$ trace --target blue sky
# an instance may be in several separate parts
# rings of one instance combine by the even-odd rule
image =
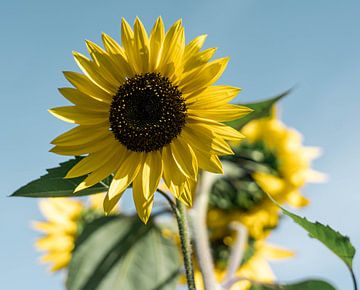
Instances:
[[[157,16],[162,15],[167,27],[178,18],[183,18],[188,40],[201,33],[208,33],[207,46],[219,47],[217,56],[231,56],[231,61],[220,82],[244,88],[239,100],[252,101],[271,96],[297,84],[297,89],[281,105],[283,121],[305,134],[305,144],[323,147],[324,154],[315,164],[316,168],[328,174],[331,178],[327,184],[307,186],[304,191],[313,203],[300,214],[320,220],[349,235],[356,247],[360,249],[359,214],[360,194],[357,189],[360,169],[359,157],[360,153],[359,117],[360,99],[358,86],[360,82],[360,1],[310,0],[296,1],[278,0],[167,1],[163,0],[143,1],[34,1],[6,0],[1,3],[0,16],[0,73],[1,119],[0,168],[1,184],[0,207],[0,283],[2,289],[11,290],[58,290],[62,289],[62,275],[49,275],[44,267],[37,264],[38,253],[33,250],[33,243],[37,235],[29,228],[30,220],[41,219],[35,199],[11,198],[5,197],[22,185],[44,173],[45,168],[53,167],[65,158],[49,153],[49,141],[69,127],[46,112],[48,108],[66,104],[56,89],[67,84],[60,71],[77,69],[70,53],[74,50],[85,52],[84,39],[90,39],[99,43],[102,30],[118,39],[120,18],[124,17],[131,21],[138,15],[149,30]],[[273,264],[279,280],[288,281],[310,276],[327,278],[341,290],[351,289],[350,278],[343,264],[317,242],[308,238],[304,232],[285,218],[282,227],[270,238],[273,242],[295,250],[299,256],[291,261]],[[354,270],[360,274],[360,263],[356,256]]]

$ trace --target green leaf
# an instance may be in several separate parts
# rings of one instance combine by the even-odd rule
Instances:
[[[277,285],[254,285],[249,289],[252,290],[336,290],[333,286],[326,282],[318,280],[307,280],[309,281],[304,281],[296,283],[297,284]]]
[[[292,89],[290,89],[270,99],[254,103],[242,104],[240,104],[248,107],[255,110],[244,117],[243,117],[239,119],[228,122],[226,124],[238,130],[239,130],[245,125],[252,120],[261,118],[268,117],[271,115],[271,111],[274,104],[289,94],[290,94],[291,90]]]
[[[309,236],[318,240],[321,242],[334,253],[351,269],[352,267],[352,261],[355,254],[355,249],[351,243],[349,238],[336,231],[326,224],[326,226],[318,222],[314,222],[308,221],[305,217],[301,217],[282,208],[284,214],[290,217],[294,221],[306,230],[309,234]]]
[[[68,171],[81,160],[81,157],[76,157],[75,159],[71,159],[67,161],[62,163],[56,168],[47,169],[48,173],[33,181],[32,181],[14,192],[11,196],[34,197],[63,197],[88,195],[97,193],[102,192],[107,190],[110,183],[110,177],[97,184],[91,187],[74,194],[74,190],[77,186],[85,177],[81,177],[69,179],[63,179]]]
[[[66,284],[68,290],[136,290],[174,290],[177,284],[180,266],[178,250],[173,242],[163,237],[158,227],[151,222],[147,225],[142,224],[137,217],[110,217],[101,218],[87,225],[77,240],[72,260],[69,266],[68,278]]]

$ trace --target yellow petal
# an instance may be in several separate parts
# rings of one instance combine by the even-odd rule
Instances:
[[[198,161],[199,167],[200,168],[210,172],[221,174],[224,174],[221,162],[217,156],[213,155],[207,154],[202,151],[194,149],[194,151]]]
[[[195,70],[193,70],[182,79],[179,84],[179,87],[182,92],[186,94],[200,89],[204,87],[212,85],[213,83],[217,81],[224,71],[230,58],[222,58],[208,63],[202,66]]]
[[[109,132],[107,136],[101,139],[96,142],[89,142],[85,144],[71,146],[71,145],[67,146],[59,145],[53,147],[50,151],[51,152],[62,155],[71,156],[75,156],[96,152],[102,150],[112,144],[113,144],[113,137],[111,132]]]
[[[267,173],[259,172],[254,172],[252,176],[258,185],[267,193],[272,196],[277,195],[278,195],[283,192],[285,184],[284,185],[284,180],[276,176]]]
[[[111,199],[118,195],[122,194],[125,190],[131,183],[138,174],[140,169],[143,162],[143,154],[141,153],[126,150],[128,151],[126,158],[121,164],[114,177],[111,183],[108,194],[110,200]]]
[[[159,17],[158,18],[152,30],[150,37],[150,52],[149,67],[149,71],[153,71],[157,68],[159,60],[161,53],[162,46],[164,39],[165,35],[165,31],[162,19],[163,18]]]
[[[145,224],[147,223],[150,216],[153,204],[154,196],[154,194],[150,194],[149,198],[144,197],[149,194],[143,192],[144,187],[144,182],[146,182],[141,174],[137,174],[139,175],[134,179],[133,186],[133,198],[137,212],[137,213],[139,217]]]
[[[134,28],[134,46],[136,51],[137,57],[137,61],[140,72],[143,73],[148,72],[149,64],[149,41],[147,33],[142,23],[138,17],[137,17],[135,21]]]
[[[53,264],[52,268],[51,266],[51,271],[54,272],[55,272],[64,268],[68,265],[71,259],[71,254],[66,252],[53,252],[55,253],[50,253],[42,257],[41,261],[44,262],[52,262]]]
[[[125,52],[123,48],[113,39],[109,36],[104,33],[102,35],[103,42],[106,49],[109,54],[109,56],[117,70],[116,71],[122,79],[129,77],[135,76],[135,72],[133,68],[129,63]]]
[[[111,37],[105,33],[102,33],[102,38],[106,51],[111,54],[118,54],[123,56],[123,58],[126,58],[126,55],[122,47]]]
[[[76,165],[72,167],[70,171],[69,170],[64,178],[73,178],[85,175],[96,170],[101,167],[112,159],[116,159],[122,156],[115,155],[121,151],[121,146],[118,145],[116,140],[113,140],[113,144],[109,146],[103,150],[93,153],[79,161]]]
[[[234,129],[221,123],[209,119],[193,116],[188,116],[187,121],[190,124],[205,124],[211,127],[211,130],[217,135],[227,140],[231,140],[238,141],[242,139],[244,139],[244,135],[241,134],[241,133]]]
[[[217,108],[205,109],[196,108],[192,108],[192,106],[189,106],[187,113],[190,114],[201,117],[214,120],[220,122],[230,121],[236,119],[246,116],[248,114],[253,111],[253,110],[247,107],[230,104],[226,104]]]
[[[101,111],[108,112],[110,108],[109,104],[102,102],[98,101],[87,95],[77,89],[73,88],[60,88],[59,91],[65,98],[74,104],[82,108],[91,110],[96,111]]]
[[[220,105],[226,104],[235,98],[241,89],[229,86],[218,85],[220,86],[213,86],[207,87],[204,91],[199,94],[195,93],[189,95],[185,95],[185,99],[187,106],[188,106],[194,109],[197,108],[201,109],[210,108],[216,108]]]
[[[161,176],[162,176],[163,168],[161,156],[159,151],[155,151],[146,154],[146,158],[138,175],[142,175],[143,180],[142,185],[143,186],[142,191],[144,195],[145,199],[149,199],[151,195],[153,195],[157,188],[159,184]]]
[[[51,235],[40,238],[36,241],[35,245],[38,249],[43,250],[52,251],[50,250],[59,251],[70,251],[73,249],[74,245],[74,237],[65,235],[58,234],[60,235]]]
[[[97,64],[93,62],[86,57],[80,53],[76,52],[73,52],[74,58],[76,62],[85,75],[92,81],[95,83],[102,89],[110,94],[115,95],[119,85],[119,81],[115,83],[110,81],[103,77],[102,71]]]
[[[106,195],[103,202],[103,207],[106,214],[107,215],[109,215],[113,210],[119,201],[123,193],[122,191],[121,193],[117,195],[110,199],[108,193]]]
[[[209,61],[217,50],[216,48],[209,48],[205,50],[199,53],[198,53],[192,57],[186,62],[184,64],[184,72],[186,72],[191,71],[191,70],[201,66]]]
[[[80,125],[58,136],[58,137],[51,141],[51,144],[66,146],[71,146],[85,144],[91,142],[97,143],[97,141],[102,139],[109,135],[108,127],[102,126],[86,126]]]
[[[181,20],[179,20],[173,24],[173,25],[166,34],[163,44],[163,47],[158,69],[163,75],[171,79],[176,70],[181,68],[181,61],[185,46],[185,40],[184,31]]]
[[[85,94],[101,102],[104,102],[110,104],[112,100],[112,94],[110,94],[102,89],[94,83],[88,78],[86,76],[79,73],[73,72],[65,72],[67,71],[63,72],[63,73],[65,77],[72,85]]]
[[[228,143],[214,134],[211,127],[203,124],[198,123],[196,124],[188,124],[184,129],[183,127],[182,135],[185,139],[188,142],[194,147],[199,150],[205,153],[211,153],[221,155],[229,155],[233,154],[231,147]]]
[[[118,86],[124,81],[124,77],[122,69],[120,69],[116,66],[114,64],[111,57],[98,45],[86,39],[86,45],[89,52],[92,58],[97,65],[97,69],[103,78],[113,85],[112,96],[116,93]]]
[[[122,44],[125,50],[129,64],[131,64],[133,68],[136,73],[141,73],[141,70],[139,69],[139,65],[137,62],[137,60],[135,52],[135,48],[134,32],[133,32],[131,27],[128,23],[124,18],[122,18],[121,27]]]
[[[56,117],[66,122],[84,125],[95,125],[107,123],[109,114],[108,112],[97,111],[93,111],[84,109],[80,109],[79,107],[73,106],[65,106],[63,107],[59,107],[50,109],[49,112]]]
[[[164,169],[163,178],[165,182],[166,185],[173,194],[178,198],[182,192],[185,184],[186,179],[185,175],[181,172],[173,157],[171,150],[171,146],[169,145],[165,147],[163,147],[162,153],[163,165]]]
[[[197,159],[191,147],[187,144],[182,141],[181,138],[177,138],[172,141],[170,145],[172,154],[177,165],[184,175],[192,179],[197,180],[198,168]]]
[[[186,45],[184,52],[184,63],[186,63],[190,57],[191,58],[193,55],[197,54],[203,45],[207,37],[207,35],[203,34],[205,35],[201,35],[193,39],[190,43]]]

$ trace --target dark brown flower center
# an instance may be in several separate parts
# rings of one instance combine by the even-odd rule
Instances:
[[[158,150],[170,143],[175,138],[179,135],[186,122],[186,114],[187,108],[181,93],[176,86],[174,86],[168,78],[162,76],[158,73],[144,73],[146,74],[137,75],[126,80],[112,100],[109,119],[110,123],[110,128],[116,139],[130,150],[138,152],[149,152]]]

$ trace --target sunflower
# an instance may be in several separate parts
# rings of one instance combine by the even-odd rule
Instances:
[[[72,254],[77,236],[80,234],[83,227],[86,223],[90,222],[101,215],[102,211],[99,210],[99,200],[103,200],[104,194],[96,194],[91,197],[88,205],[83,202],[68,198],[58,198],[48,199],[40,201],[39,206],[42,213],[48,221],[38,221],[33,223],[33,227],[37,230],[45,234],[36,241],[35,245],[38,250],[46,252],[41,259],[42,262],[52,264],[50,271],[55,272],[67,267],[71,259]]]
[[[215,47],[201,50],[207,35],[202,35],[185,44],[184,28],[180,19],[174,23],[166,33],[160,16],[156,22],[149,36],[140,20],[136,18],[133,30],[124,18],[121,24],[121,36],[122,46],[107,34],[101,34],[105,50],[89,40],[86,43],[91,59],[75,51],[74,57],[83,74],[75,72],[64,72],[65,77],[74,87],[60,89],[60,93],[75,105],[50,109],[51,113],[60,119],[79,125],[51,141],[55,146],[50,151],[63,155],[87,155],[67,173],[66,178],[71,178],[88,175],[78,186],[76,192],[92,186],[113,173],[113,179],[104,202],[104,208],[107,213],[111,211],[127,187],[132,184],[134,202],[139,216],[145,224],[151,212],[155,192],[161,177],[175,197],[190,205],[191,199],[189,180],[196,181],[199,169],[222,174],[222,166],[217,156],[234,153],[226,140],[238,140],[242,138],[242,134],[220,122],[239,118],[250,112],[249,108],[227,103],[238,95],[239,89],[231,86],[213,85],[219,78],[225,69],[229,58],[211,59],[215,52]]]
[[[274,109],[271,117],[250,121],[241,131],[247,138],[234,146],[235,155],[222,157],[227,161],[234,164],[239,168],[239,172],[233,176],[223,178],[214,184],[210,198],[210,210],[208,216],[208,224],[214,235],[222,235],[222,231],[229,220],[235,220],[245,225],[248,229],[251,236],[258,239],[265,238],[272,229],[278,225],[280,210],[267,196],[266,192],[282,204],[286,203],[295,207],[302,207],[308,204],[308,199],[301,195],[300,189],[308,182],[318,182],[324,180],[324,175],[311,168],[311,161],[318,156],[320,152],[319,148],[303,146],[300,133],[285,126],[277,117]]]

